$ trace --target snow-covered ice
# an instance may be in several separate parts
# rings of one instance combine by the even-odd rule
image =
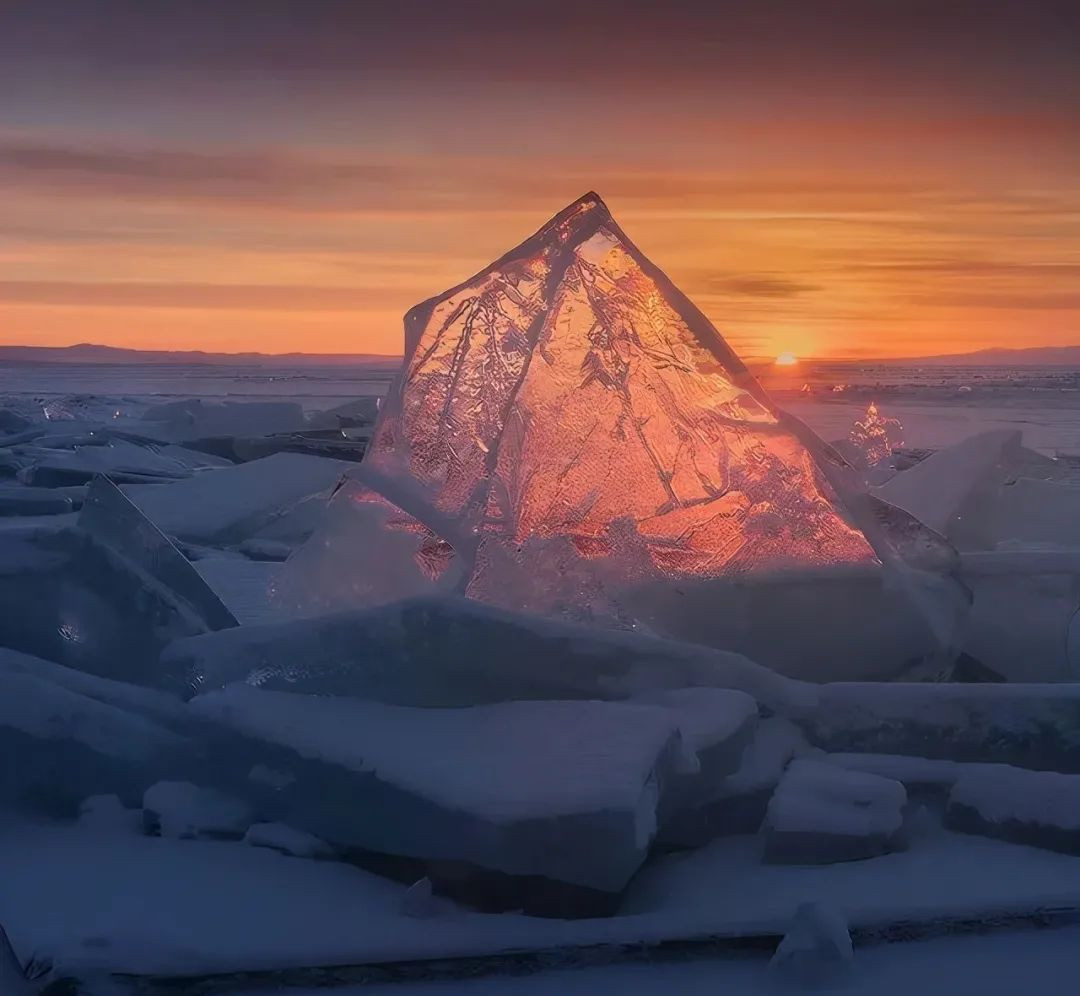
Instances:
[[[171,781],[154,783],[143,795],[143,824],[148,834],[166,837],[186,838],[239,839],[243,837],[253,822],[253,814],[245,803],[214,790],[186,782]]]
[[[658,706],[596,702],[516,702],[463,709],[413,709],[362,701],[280,693],[237,686],[198,697],[189,705],[198,716],[215,721],[244,736],[289,749],[283,759],[297,781],[269,795],[285,821],[339,844],[429,861],[457,861],[516,876],[535,876],[618,894],[642,862],[657,829],[661,789],[687,761],[674,712]]]
[[[949,797],[946,818],[949,825],[956,829],[1080,855],[1080,775],[1043,771],[1033,771],[1007,766],[964,771],[953,786]]]
[[[908,795],[900,782],[880,776],[824,764],[812,759],[799,759],[792,762],[781,779],[768,805],[763,830],[765,841],[765,859],[769,862],[803,864],[862,859],[879,855],[897,847]]]
[[[817,687],[786,678],[735,653],[499,610],[467,599],[425,597],[370,609],[258,626],[245,626],[174,643],[162,654],[162,671],[193,691],[219,689],[239,680],[270,689],[363,697],[400,705],[459,706],[516,699],[624,698],[656,691],[699,686],[738,689],[781,715],[811,710],[817,703]],[[213,561],[199,561],[200,570]]]
[[[141,809],[127,807],[116,794],[103,794],[89,797],[80,804],[78,815],[78,826],[91,832],[113,834],[122,833],[137,834],[143,831],[143,814]]]
[[[818,988],[825,984],[837,982],[850,972],[854,958],[854,951],[846,920],[837,909],[821,903],[803,903],[796,911],[789,929],[783,938],[770,962],[770,969],[782,978],[799,986]]]

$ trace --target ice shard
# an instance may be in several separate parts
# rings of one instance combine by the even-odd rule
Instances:
[[[838,456],[799,423],[777,409],[710,321],[628,239],[597,195],[590,193],[571,204],[528,240],[465,283],[412,309],[405,317],[405,365],[385,402],[366,458],[335,496],[328,529],[292,558],[279,583],[278,595],[293,611],[320,611],[381,593],[387,599],[441,587],[501,606],[637,625],[619,592],[634,586],[684,580],[731,579],[788,570],[844,567],[879,572],[881,551],[866,538],[872,515],[857,523],[838,494],[844,466]],[[387,531],[399,537],[394,553],[409,552],[408,578],[365,550],[387,551]],[[342,563],[346,536],[351,567]],[[383,571],[394,583],[381,586]]]

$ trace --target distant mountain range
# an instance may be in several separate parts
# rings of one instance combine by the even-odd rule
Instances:
[[[879,362],[912,365],[1010,366],[1080,366],[1080,345],[1059,347],[1037,347],[1013,349],[994,348],[959,354],[946,354],[885,360]]]
[[[377,365],[389,369],[399,367],[402,357],[370,354],[324,354],[302,353],[269,354],[256,352],[234,353],[218,353],[199,351],[166,351],[127,349],[87,343],[63,347],[0,345],[0,362],[135,364],[210,365],[251,364],[265,366]],[[1080,345],[1060,347],[1037,347],[1017,349],[995,348],[966,353],[885,359],[862,359],[849,362],[915,365],[1010,366],[1080,366]]]
[[[378,365],[393,369],[400,365],[401,357],[366,354],[314,354],[304,353],[268,354],[256,352],[234,353],[216,353],[200,351],[170,351],[127,349],[87,343],[82,343],[71,346],[60,347],[0,345],[0,362],[67,363],[194,365],[223,365],[250,364],[263,366]]]

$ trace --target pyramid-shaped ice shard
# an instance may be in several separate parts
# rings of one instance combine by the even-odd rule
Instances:
[[[842,462],[802,425],[779,411],[712,324],[627,238],[597,195],[589,193],[564,209],[529,239],[465,283],[412,309],[405,317],[405,364],[385,402],[371,446],[356,474],[337,492],[326,529],[289,564],[278,593],[305,612],[397,597],[436,586],[509,607],[635,623],[619,591],[664,580],[711,579],[842,565],[878,568],[877,552],[837,494]]]

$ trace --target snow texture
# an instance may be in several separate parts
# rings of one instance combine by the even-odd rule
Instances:
[[[965,772],[955,783],[949,797],[947,820],[956,829],[1076,854],[1080,854],[1080,775],[1028,770],[1005,766]]]
[[[253,821],[252,813],[246,804],[212,789],[200,787],[187,782],[158,782],[146,790],[143,799],[144,826],[147,832],[164,837],[230,839],[243,837]]]
[[[463,910],[434,924],[402,915],[403,887],[344,864],[293,858],[235,843],[89,834],[74,824],[34,823],[13,819],[9,810],[0,821],[0,916],[19,955],[42,954],[78,975],[92,969],[192,976],[208,972],[435,958],[596,944],[653,942],[682,937],[783,931],[799,904],[827,898],[846,913],[853,925],[948,914],[967,915],[1017,904],[1034,909],[1080,901],[1080,858],[973,837],[939,833],[921,847],[861,863],[803,867],[761,865],[753,837],[726,838],[698,852],[652,862],[631,885],[625,916],[602,920],[556,921],[510,915],[484,916]],[[488,992],[505,993],[513,982],[499,977],[487,983]],[[909,945],[897,945],[896,970],[910,964]],[[626,971],[643,980],[659,969],[634,965]],[[711,993],[718,983],[716,963],[708,963]],[[861,952],[857,967],[876,950],[893,950],[887,946]],[[1021,958],[1025,980],[1036,969]],[[574,976],[558,974],[559,986],[567,987]],[[1015,984],[1017,976],[1004,962],[1005,977]],[[1058,935],[1056,930],[1031,934],[1032,938]],[[1024,987],[999,990],[1011,996]]]
[[[678,732],[677,719],[669,710],[653,706],[597,702],[514,702],[461,709],[412,709],[364,701],[278,693],[237,686],[199,697],[189,705],[197,715],[223,723],[246,735],[286,746],[305,757],[361,773],[374,772],[381,778],[446,807],[466,810],[495,823],[592,811],[636,809],[651,773]]]
[[[843,769],[807,759],[798,759],[789,766],[769,802],[764,825],[766,860],[775,862],[806,863],[861,859],[883,853],[893,848],[895,838],[901,829],[907,797],[902,783],[875,775]]]
[[[114,794],[92,796],[84,800],[79,808],[78,826],[91,832],[111,834],[124,833],[134,834],[142,832],[142,814],[141,810],[126,807],[118,796]]]

